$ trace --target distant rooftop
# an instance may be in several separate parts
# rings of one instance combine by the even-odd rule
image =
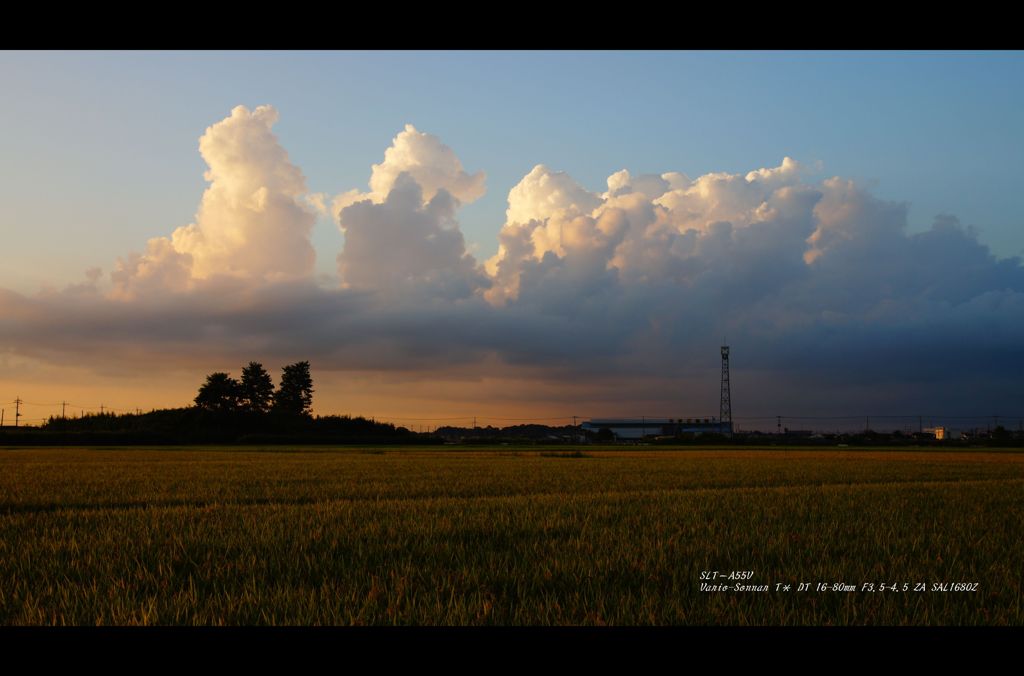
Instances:
[[[670,418],[603,418],[593,418],[586,422],[593,425],[602,424],[614,425],[629,424],[672,424],[689,421],[698,422],[705,420],[712,421],[716,421],[716,418],[710,417]]]

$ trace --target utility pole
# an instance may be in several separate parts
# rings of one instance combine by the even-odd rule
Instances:
[[[104,413],[104,406],[102,403],[100,406],[100,415],[102,416]]]
[[[781,422],[782,417],[781,416],[777,416],[777,434],[781,435],[781,431],[782,427]]]
[[[573,434],[572,432],[573,443],[576,443],[578,441],[577,432],[577,416],[573,416]]]
[[[66,401],[62,401],[61,403],[62,407],[62,414],[61,418],[64,420],[65,416]]]
[[[0,428],[4,427],[3,426],[3,421],[4,417],[5,409],[0,409]]]
[[[21,398],[16,398],[15,402],[16,406],[15,421],[15,427],[18,428],[18,421],[21,416],[20,411],[20,405],[23,401],[19,399]]]

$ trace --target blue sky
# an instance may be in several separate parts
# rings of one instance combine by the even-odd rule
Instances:
[[[821,163],[821,176],[841,175],[869,183],[878,197],[910,203],[909,227],[924,230],[940,212],[956,215],[1001,257],[1024,254],[1024,194],[1017,188],[1024,138],[1018,115],[1024,107],[1024,56],[1020,53],[443,52],[409,53],[8,52],[0,56],[0,126],[0,222],[7,251],[0,282],[28,291],[40,284],[75,280],[91,265],[110,269],[114,259],[192,220],[205,183],[196,140],[236,105],[273,104],[281,113],[275,132],[313,191],[331,194],[366,185],[371,166],[407,122],[438,136],[457,153],[468,171],[487,173],[487,195],[460,212],[461,227],[479,259],[494,254],[509,190],[538,162],[569,173],[588,189],[600,191],[608,174],[625,167],[634,173],[680,171],[690,175],[776,166],[786,154],[805,164]],[[325,217],[313,234],[320,272],[331,272],[343,237]]]

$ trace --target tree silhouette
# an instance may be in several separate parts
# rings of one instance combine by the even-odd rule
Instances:
[[[207,376],[206,382],[201,387],[194,401],[197,407],[207,410],[221,412],[238,410],[241,386],[239,382],[226,373],[216,372]]]
[[[291,415],[309,415],[311,411],[313,388],[309,361],[303,361],[283,367],[280,386],[274,397],[273,411]]]
[[[244,411],[256,413],[265,413],[269,411],[274,397],[274,387],[272,379],[261,363],[251,361],[242,371],[242,377],[240,387],[240,403]]]

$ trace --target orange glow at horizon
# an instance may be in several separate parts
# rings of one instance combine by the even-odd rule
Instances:
[[[445,425],[468,427],[473,425],[501,427],[532,422],[557,426],[598,415],[709,415],[712,392],[706,393],[707,405],[664,406],[664,391],[651,390],[649,398],[641,398],[647,386],[619,382],[613,389],[591,383],[542,379],[509,373],[490,376],[457,374],[387,373],[318,371],[314,364],[314,414],[360,416],[424,431]],[[153,373],[96,374],[80,367],[60,367],[22,361],[0,378],[0,408],[8,409],[4,425],[13,425],[13,400],[17,397],[23,400],[21,424],[38,425],[50,416],[61,416],[62,402],[67,416],[104,411],[120,413],[190,406],[207,373],[225,369],[238,378],[241,368],[192,369]],[[276,382],[280,369],[267,366]]]

